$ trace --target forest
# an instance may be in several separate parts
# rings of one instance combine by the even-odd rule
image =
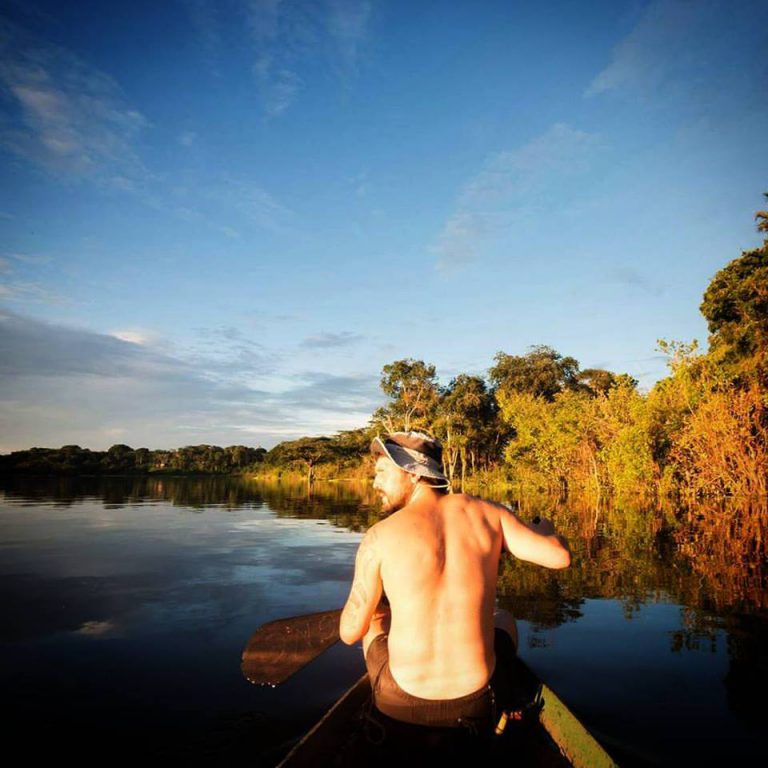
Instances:
[[[708,351],[701,351],[696,342],[658,340],[658,349],[667,357],[669,374],[645,394],[630,375],[598,369],[581,369],[579,361],[540,344],[521,356],[498,351],[486,377],[460,373],[446,387],[438,383],[435,366],[421,360],[401,359],[384,366],[380,385],[389,402],[373,414],[369,427],[330,438],[309,438],[280,444],[266,455],[260,472],[302,468],[308,478],[348,474],[358,463],[373,435],[412,428],[436,435],[443,443],[445,468],[455,488],[500,483],[564,494],[570,489],[620,497],[765,495],[768,477],[768,211],[756,212],[757,230],[766,234],[762,247],[744,252],[714,275],[704,294],[700,308],[709,328]]]

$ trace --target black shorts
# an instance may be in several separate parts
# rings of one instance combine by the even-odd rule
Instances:
[[[458,698],[441,700],[423,699],[412,695],[402,689],[393,678],[389,667],[388,634],[379,635],[370,643],[366,657],[366,663],[376,706],[379,711],[396,720],[421,725],[443,727],[456,727],[465,726],[480,730],[490,729],[496,725],[497,715],[504,707],[509,688],[510,655],[515,655],[514,644],[507,633],[497,628],[495,632],[494,645],[496,664],[494,674],[486,685],[476,691]]]

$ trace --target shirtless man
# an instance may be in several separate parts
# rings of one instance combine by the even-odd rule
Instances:
[[[497,570],[502,551],[549,568],[565,568],[571,563],[568,545],[547,520],[534,527],[524,524],[506,507],[463,494],[447,494],[439,442],[421,433],[396,433],[372,441],[371,450],[376,457],[374,488],[380,494],[384,511],[394,513],[369,529],[357,552],[353,585],[340,619],[340,637],[349,645],[361,640],[378,710],[398,720],[437,726],[455,726],[469,723],[493,725],[498,715],[496,701],[503,674],[496,670],[496,656],[502,657],[501,642],[514,654],[509,636],[494,627]],[[496,622],[509,631],[515,629],[512,618],[503,611]]]

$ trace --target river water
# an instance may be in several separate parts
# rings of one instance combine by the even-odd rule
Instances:
[[[0,673],[6,701],[5,747],[22,747],[27,759],[74,756],[81,764],[140,758],[187,764],[273,764],[289,745],[364,670],[360,650],[338,644],[279,688],[252,686],[240,674],[240,652],[254,630],[265,621],[341,606],[346,596],[361,532],[379,517],[371,490],[344,483],[317,483],[310,495],[304,485],[268,484],[234,478],[6,479],[0,489],[0,591],[2,606]],[[765,509],[753,508],[746,518],[724,508],[695,510],[682,518],[661,510],[520,499],[520,515],[548,514],[570,538],[575,562],[566,572],[551,572],[520,562],[505,562],[499,581],[500,603],[518,616],[521,655],[625,765],[713,765],[732,760],[763,761],[768,675],[768,594],[766,590]]]

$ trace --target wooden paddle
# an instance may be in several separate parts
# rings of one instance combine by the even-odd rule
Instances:
[[[254,684],[276,686],[284,682],[339,640],[339,625],[341,610],[330,610],[270,622],[259,627],[246,644],[242,655],[241,670],[244,677]]]

